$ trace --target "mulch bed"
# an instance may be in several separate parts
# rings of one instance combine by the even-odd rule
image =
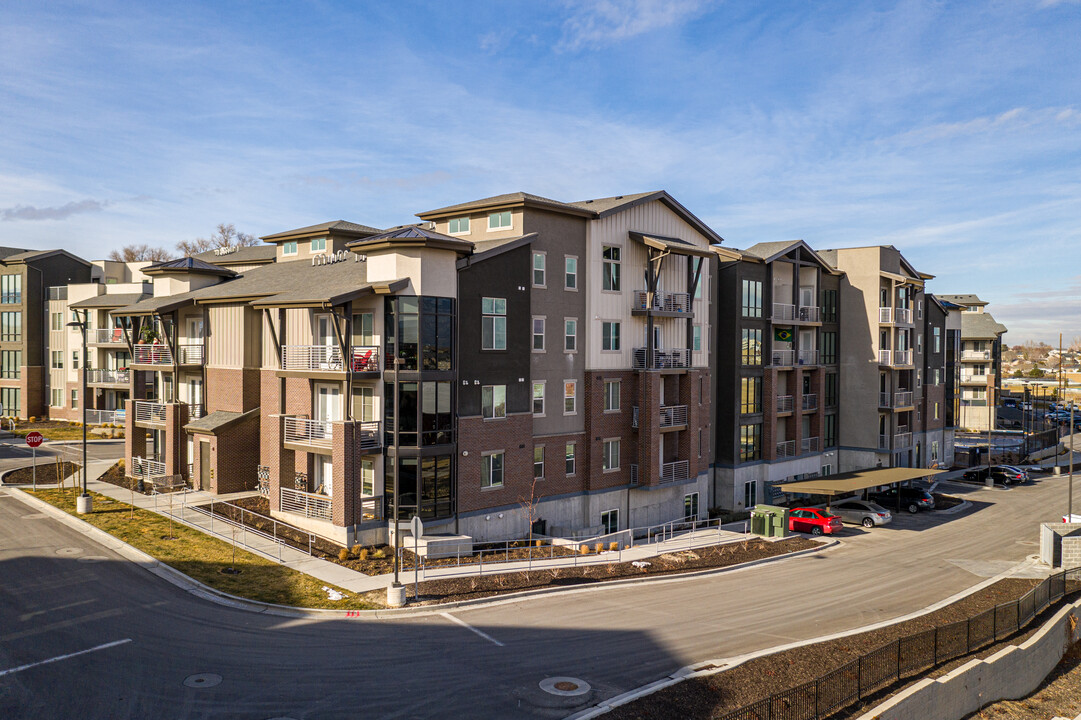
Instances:
[[[133,490],[142,494],[150,494],[143,492],[142,483],[140,480],[126,477],[122,461],[115,464],[111,467],[98,479],[104,482],[129,490]],[[131,487],[134,483],[134,488]]]
[[[488,597],[528,590],[573,586],[636,577],[677,574],[729,566],[804,550],[821,547],[820,543],[801,537],[792,537],[776,542],[769,542],[755,538],[748,541],[668,553],[648,559],[649,566],[636,567],[630,562],[600,562],[596,555],[586,557],[589,565],[488,575],[427,580],[419,583],[419,600],[410,603],[419,605],[434,604]],[[412,595],[412,585],[407,582],[407,592]],[[613,560],[619,555],[612,553]]]
[[[800,686],[852,661],[871,650],[903,637],[975,616],[997,605],[1017,600],[1040,581],[1029,579],[1004,579],[950,605],[920,617],[871,631],[776,653],[746,662],[732,669],[711,676],[687,680],[614,710],[605,716],[607,720],[647,720],[678,717],[690,720],[706,720],[791,688]],[[1015,643],[1038,628],[1041,621],[1058,609],[1054,606],[1026,627],[1023,632],[935,670],[934,674],[944,673],[973,657],[986,657],[1004,645]],[[889,688],[862,704],[851,706],[836,714],[836,718],[855,718],[899,689],[902,685]],[[1067,587],[1075,595],[1079,588]],[[915,677],[904,684],[920,679]]]
[[[43,459],[37,463],[36,475],[37,483],[42,484],[53,484],[58,483],[56,462],[49,459]],[[34,477],[34,471],[32,466],[14,470],[4,477],[4,484],[32,484]],[[64,460],[60,476],[62,480],[78,470],[81,466]]]

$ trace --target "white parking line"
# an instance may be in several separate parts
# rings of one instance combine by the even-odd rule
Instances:
[[[127,638],[80,651],[17,667],[0,671],[0,677],[12,674],[38,666],[68,659],[78,656],[121,645],[133,641],[129,638]]]
[[[460,619],[446,612],[440,613],[440,615],[465,628],[475,633],[485,639],[500,647],[504,647],[503,643],[496,640],[482,631],[472,626]]]

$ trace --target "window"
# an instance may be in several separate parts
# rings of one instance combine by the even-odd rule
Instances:
[[[941,368],[933,368],[933,384],[937,386],[941,384]]]
[[[564,381],[564,415],[576,414],[576,381],[572,380]]]
[[[576,352],[576,341],[577,321],[574,319],[565,319],[565,352]]]
[[[742,316],[748,318],[762,318],[762,281],[744,279],[742,282]]]
[[[533,317],[533,328],[532,333],[533,339],[532,350],[538,352],[543,352],[545,349],[545,317]]]
[[[362,422],[370,422],[375,420],[374,399],[374,387],[363,386],[355,389],[354,394],[354,411]]]
[[[618,510],[616,509],[601,512],[601,525],[603,526],[605,535],[617,532],[619,528],[618,517]]]
[[[358,313],[352,316],[352,330],[354,337],[354,345],[365,346],[372,346],[375,344],[374,335],[374,313],[370,312]],[[377,358],[372,360],[377,363]]]
[[[837,322],[837,316],[838,290],[824,290],[823,295],[822,318],[823,322]]]
[[[58,312],[54,313],[51,313],[51,331],[61,331],[64,329],[63,314]]]
[[[567,443],[565,449],[565,470],[567,476],[573,476],[575,473],[575,455],[576,447],[574,443]]]
[[[80,367],[79,362],[80,358],[79,357],[79,351],[72,351],[72,368],[77,369]]]
[[[824,436],[823,447],[835,447],[837,444],[837,414],[829,414],[824,416],[824,427],[823,434]]]
[[[325,237],[321,238],[312,238],[310,245],[310,252],[313,253],[321,252],[325,252],[326,248],[326,240],[328,240]]]
[[[603,246],[602,253],[602,289],[606,291],[620,292],[621,288],[620,265],[621,267],[621,248],[617,246]]]
[[[536,479],[544,479],[544,446],[535,446],[533,454],[533,477]]]
[[[936,401],[933,408],[934,412],[933,419],[938,421],[940,418],[940,404]]]
[[[620,409],[620,381],[616,380],[612,381],[605,380],[604,383],[604,412],[618,412]]]
[[[740,461],[756,460],[761,458],[761,424],[748,424],[740,426]]]
[[[0,313],[0,341],[16,342],[21,341],[22,313],[17,312],[4,312]]]
[[[283,243],[282,248],[283,255],[294,255],[298,253],[298,245],[297,241],[288,241]]]
[[[496,212],[490,213],[488,217],[488,230],[495,230],[508,229],[512,227],[512,215],[510,211]]]
[[[483,455],[483,459],[481,488],[494,488],[503,486],[504,452],[496,452]]]
[[[762,365],[762,329],[748,329],[746,328],[742,330],[741,359],[742,365]]]
[[[700,266],[702,262],[702,258],[698,257],[691,257],[691,278],[693,283],[694,278],[697,277],[698,281],[695,286],[694,299],[700,299],[702,296],[702,287],[706,278],[705,273],[700,273]]]
[[[482,387],[482,417],[486,419],[506,418],[506,385],[491,385]]]
[[[824,379],[825,389],[824,387],[825,401],[825,407],[837,407],[839,399],[838,392],[838,373],[826,373]]]
[[[917,388],[922,388],[922,369],[917,369],[916,374],[916,382]]]
[[[602,322],[602,351],[620,351],[620,322],[607,322]]]
[[[565,289],[572,290],[577,290],[577,257],[566,256],[565,259]]]
[[[54,407],[63,407],[63,389],[59,388],[51,388],[51,398],[50,405]]]
[[[541,252],[533,252],[533,280],[532,282],[534,287],[546,287],[546,254]]]
[[[761,403],[761,397],[762,379],[757,377],[741,378],[741,399],[740,412],[743,414],[752,414],[762,412]]]
[[[469,217],[451,218],[448,224],[448,234],[462,234],[470,232],[470,221]]]
[[[837,364],[837,332],[822,332],[822,345],[821,360],[822,364]]]
[[[602,448],[602,471],[611,471],[618,470],[620,466],[620,439],[611,439],[603,441]]]
[[[922,354],[923,350],[922,345],[922,335],[918,335],[917,338],[917,352]]]
[[[369,497],[374,495],[374,464],[372,460],[368,459],[362,459],[361,464],[361,474],[362,496]]]
[[[63,351],[51,351],[51,369],[62,369],[64,365],[63,364]]]
[[[79,409],[79,401],[78,390],[71,390],[71,402],[70,407],[73,409]]]
[[[937,461],[939,456],[939,441],[931,441],[931,461]]]
[[[0,303],[21,303],[22,299],[21,292],[21,275],[15,274],[0,276]]]
[[[533,385],[532,395],[533,399],[533,414],[536,416],[543,416],[545,413],[545,382],[534,382]]]
[[[22,351],[5,351],[0,352],[0,357],[2,357],[2,366],[0,366],[0,378],[9,379],[19,379],[21,371],[21,361]]]
[[[699,325],[692,325],[692,350],[697,352],[702,350],[702,327]]]
[[[685,495],[684,500],[684,518],[697,518],[699,513],[699,493],[696,492]]]
[[[0,388],[0,406],[2,406],[2,414],[9,416],[19,416],[21,413],[21,392],[19,388]]]
[[[932,329],[933,343],[933,353],[941,353],[941,328],[936,326]]]
[[[482,350],[506,350],[506,299],[500,298],[482,298]]]

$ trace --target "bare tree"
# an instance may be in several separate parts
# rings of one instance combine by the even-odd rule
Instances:
[[[124,262],[132,262],[147,261],[160,262],[173,259],[172,254],[164,248],[158,247],[152,247],[145,243],[126,245],[119,249],[113,249],[106,258],[111,261]]]
[[[258,241],[256,237],[250,234],[237,231],[234,224],[219,223],[214,233],[208,238],[199,237],[194,240],[184,240],[177,243],[176,249],[185,256],[190,256],[213,249],[233,246],[240,247],[248,247],[257,245]]]

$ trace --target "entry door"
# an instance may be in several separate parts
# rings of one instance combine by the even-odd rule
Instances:
[[[314,468],[315,492],[323,494],[329,497],[333,495],[332,485],[333,481],[332,458],[320,455],[315,457]]]
[[[209,441],[204,440],[199,442],[199,462],[198,477],[199,489],[204,490],[211,490],[210,479],[210,445]]]
[[[189,318],[187,326],[187,336],[189,344],[201,344],[203,339],[204,327],[202,318]]]
[[[337,385],[321,384],[316,388],[315,419],[323,421],[338,421],[341,417],[341,406],[340,389]]]
[[[815,296],[814,287],[800,287],[800,307],[811,307],[815,306],[814,297]]]

